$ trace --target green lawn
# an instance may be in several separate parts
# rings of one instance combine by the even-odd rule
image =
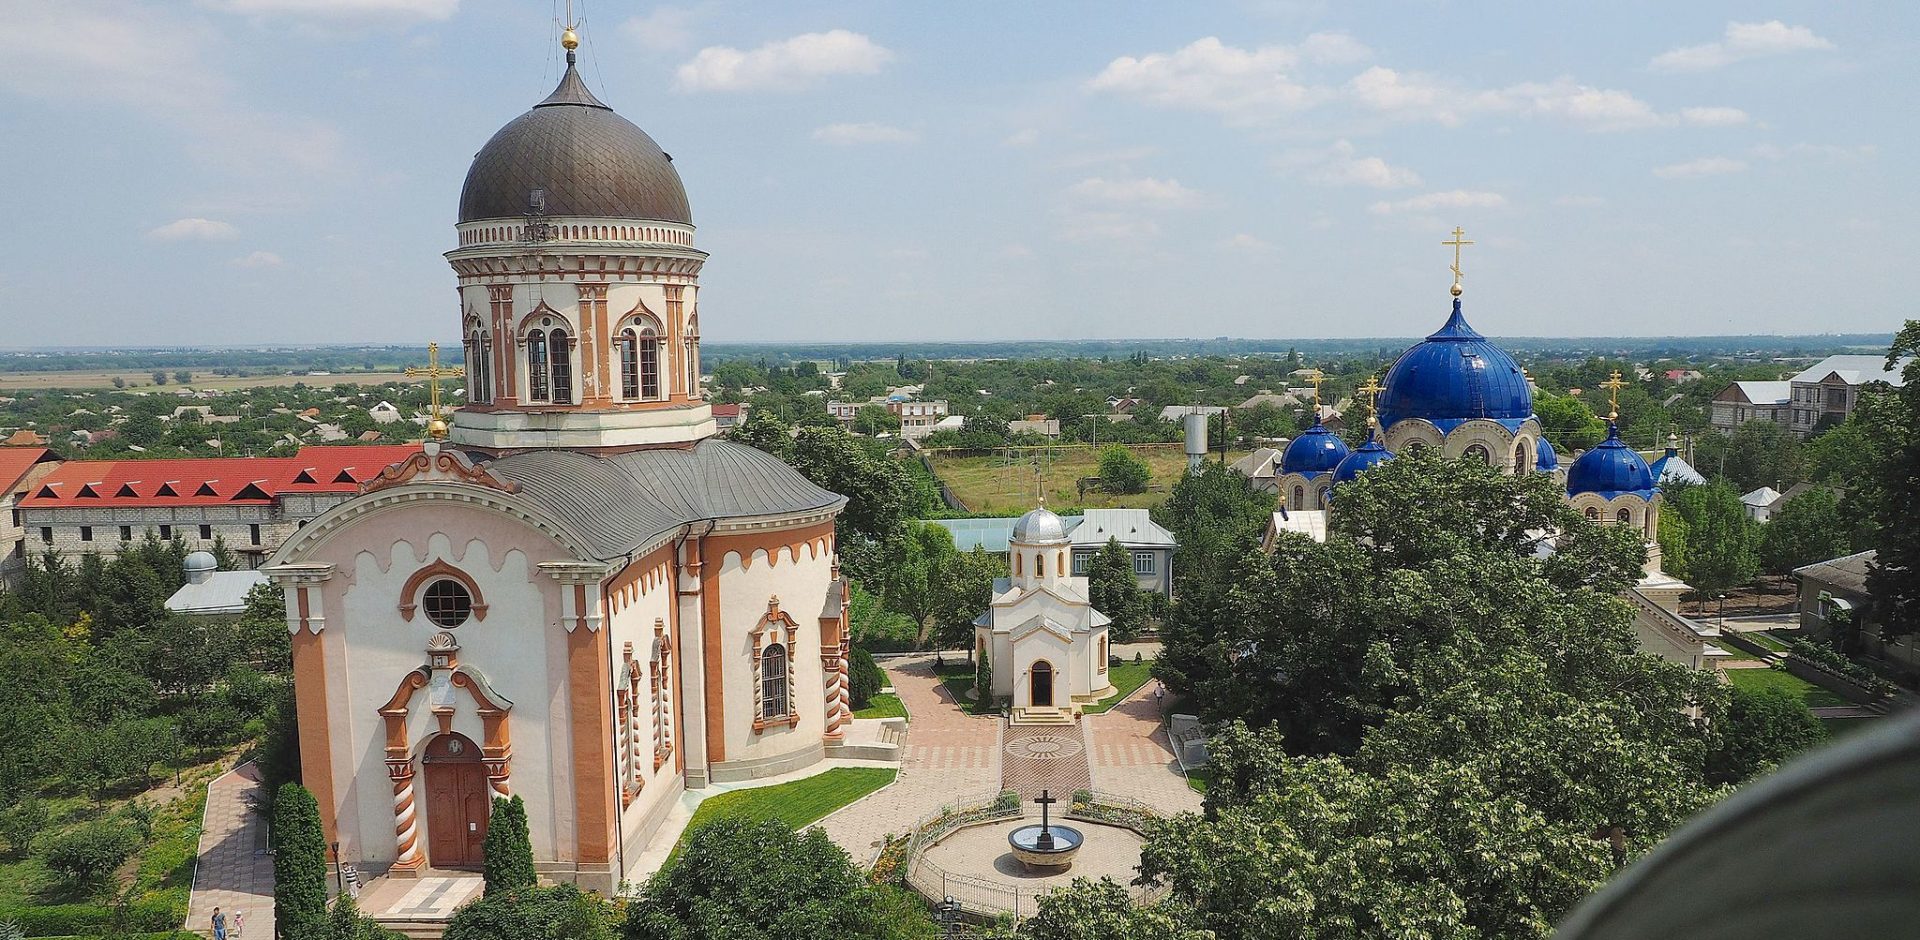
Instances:
[[[998,709],[990,706],[985,701],[968,698],[968,693],[974,688],[975,676],[974,664],[961,660],[934,667],[942,683],[962,709],[969,714],[980,715],[997,714]]]
[[[1740,634],[1745,638],[1771,651],[1785,653],[1789,651],[1789,647],[1765,630]]]
[[[903,703],[895,694],[882,692],[872,697],[867,707],[854,712],[853,717],[862,719],[908,717],[908,713]]]
[[[1211,780],[1211,771],[1209,767],[1202,766],[1194,768],[1188,771],[1186,779],[1190,788],[1204,795],[1208,790]]]
[[[1837,706],[1849,704],[1846,700],[1827,690],[1807,682],[1784,671],[1770,668],[1728,669],[1725,674],[1732,685],[1754,691],[1763,688],[1778,688],[1793,694],[1809,707]]]
[[[799,829],[891,782],[898,771],[890,768],[859,767],[855,768],[836,768],[814,776],[782,784],[734,791],[714,796],[700,803],[674,851],[675,857],[691,834],[701,826],[723,818],[733,818],[753,822],[776,819],[791,828]]]
[[[1099,451],[1085,444],[1012,449],[1013,456],[957,457],[935,451],[929,457],[935,472],[974,514],[1018,515],[1034,507],[1036,498],[1033,462],[1036,453],[1045,470],[1046,504],[1066,514],[1069,507],[1150,507],[1164,499],[1167,491],[1187,473],[1187,458],[1181,444],[1177,443],[1128,448],[1149,466],[1151,482],[1147,493],[1118,495],[1090,491],[1083,499],[1077,491],[1077,480],[1098,475]],[[1231,452],[1227,459],[1238,459],[1242,452]]]
[[[1109,679],[1115,690],[1112,694],[1083,709],[1086,714],[1103,714],[1151,679],[1152,659],[1139,662],[1125,662],[1110,666]]]

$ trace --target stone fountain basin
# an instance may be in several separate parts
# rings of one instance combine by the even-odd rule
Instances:
[[[1029,825],[1016,828],[1007,837],[1014,857],[1030,869],[1064,869],[1070,866],[1075,855],[1084,843],[1084,836],[1080,831],[1070,826],[1055,824],[1047,827]],[[1049,829],[1052,839],[1052,847],[1044,848],[1040,838],[1043,828]]]

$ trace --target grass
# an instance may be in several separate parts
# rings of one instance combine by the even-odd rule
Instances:
[[[1212,778],[1211,768],[1203,766],[1193,768],[1188,771],[1186,778],[1188,786],[1195,791],[1206,795]]]
[[[875,695],[871,698],[867,707],[854,711],[853,717],[859,719],[882,718],[904,718],[909,716],[903,702],[894,694],[882,692]]]
[[[1082,710],[1088,714],[1103,714],[1142,686],[1151,678],[1152,660],[1144,660],[1139,662],[1125,661],[1109,667],[1109,679],[1115,691],[1099,701],[1086,707]]]
[[[1808,707],[1842,706],[1849,704],[1846,700],[1831,692],[1781,670],[1769,668],[1728,669],[1725,674],[1732,685],[1752,691],[1764,688],[1777,688],[1796,696]]]
[[[1782,653],[1789,652],[1789,646],[1766,631],[1757,631],[1740,634],[1746,639],[1771,651]]]
[[[975,665],[962,660],[935,666],[935,671],[941,682],[964,712],[974,715],[989,715],[998,713],[998,709],[983,700],[970,699],[967,694],[973,690],[975,682]]]
[[[1077,480],[1098,475],[1099,452],[1089,445],[1069,445],[1015,450],[1017,454],[1041,453],[1049,507],[1147,508],[1163,500],[1168,490],[1186,473],[1187,462],[1181,443],[1129,448],[1148,464],[1152,478],[1146,493],[1116,495],[1090,491],[1083,500],[1077,491]],[[1030,462],[1010,467],[1007,456],[948,457],[936,452],[929,455],[934,472],[974,514],[1016,515],[1034,507],[1036,498],[1034,476]],[[1242,455],[1230,452],[1229,461]]]
[[[830,770],[814,776],[782,784],[734,791],[712,797],[699,804],[668,861],[672,863],[693,833],[702,826],[723,819],[737,819],[752,823],[773,819],[797,830],[859,799],[892,781],[898,771],[890,768],[844,767]]]

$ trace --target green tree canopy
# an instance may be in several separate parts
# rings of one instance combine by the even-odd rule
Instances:
[[[311,792],[297,784],[288,783],[281,786],[275,797],[273,814],[276,929],[284,940],[327,940],[330,931],[328,921],[327,852],[318,806]]]
[[[1850,554],[1851,532],[1841,515],[1839,499],[1831,489],[1820,487],[1807,490],[1790,501],[1763,526],[1759,546],[1759,556],[1766,571],[1776,574],[1789,574],[1794,568]]]
[[[1887,437],[1885,454],[1870,477],[1876,492],[1875,516],[1879,523],[1874,567],[1869,571],[1868,588],[1874,599],[1883,634],[1890,637],[1920,633],[1920,526],[1913,523],[1920,518],[1920,320],[1908,320],[1888,351],[1887,368],[1892,369],[1906,359],[1902,374],[1905,385],[1894,391],[1883,387],[1869,389],[1872,398],[1881,400],[1869,406],[1863,394],[1861,406],[1870,408]]]
[[[1099,465],[1099,476],[1102,484],[1108,492],[1122,494],[1146,492],[1152,474],[1146,463],[1126,448],[1117,445],[1102,448]]]
[[[1138,636],[1144,624],[1145,606],[1133,567],[1131,553],[1120,545],[1116,538],[1111,537],[1093,556],[1087,569],[1089,600],[1094,609],[1106,614],[1111,620],[1111,632],[1115,642],[1129,642]]]
[[[537,886],[537,880],[524,801],[519,795],[509,798],[495,798],[492,802],[491,812],[483,845],[485,893],[490,895]]]

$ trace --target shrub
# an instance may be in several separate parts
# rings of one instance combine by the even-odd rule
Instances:
[[[181,737],[189,744],[202,748],[221,747],[237,739],[245,723],[245,718],[237,709],[227,704],[217,702],[195,706],[182,711],[178,717]]]
[[[505,940],[509,938],[564,938],[568,940],[611,940],[614,914],[609,904],[571,884],[562,883],[547,887],[527,887],[484,896],[461,907],[448,924],[444,934],[445,940]]]
[[[485,892],[487,896],[537,886],[537,881],[524,802],[519,795],[494,799],[487,833],[483,844]]]
[[[1000,792],[994,801],[992,808],[994,812],[1008,812],[1019,809],[1021,802],[1019,794],[1016,790],[1008,789]]]
[[[121,813],[138,834],[142,842],[151,839],[158,810],[158,806],[152,801],[143,797],[139,797],[129,801],[123,807]]]
[[[983,649],[977,658],[975,674],[975,686],[979,695],[979,700],[983,707],[990,707],[994,699],[992,688],[992,676],[989,656]]]
[[[371,918],[364,916],[359,912],[354,898],[349,894],[343,894],[335,902],[329,918],[327,940],[403,940],[403,935],[383,928]]]
[[[22,856],[30,852],[34,841],[44,830],[50,819],[48,811],[44,805],[36,796],[28,795],[0,811],[0,839],[4,839],[10,851],[17,856]]]
[[[1150,469],[1145,462],[1124,447],[1114,445],[1103,449],[1099,464],[1099,476],[1103,487],[1113,494],[1128,494],[1145,492],[1151,477]]]
[[[139,846],[140,838],[135,830],[119,822],[103,820],[81,825],[52,838],[43,848],[43,861],[70,889],[83,890],[100,886]]]
[[[164,900],[158,898],[133,902],[124,908],[125,919],[123,926],[115,927],[115,909],[95,904],[55,904],[13,909],[0,909],[0,919],[17,924],[29,937],[66,936],[83,936],[114,934],[116,930],[139,932],[162,932],[179,927],[181,914]]]
[[[327,940],[328,927],[326,846],[317,803],[311,792],[299,785],[288,783],[280,788],[275,799],[273,822],[275,886],[275,917],[280,936],[286,940]]]
[[[866,649],[856,646],[851,651],[848,683],[851,706],[854,710],[867,708],[872,698],[886,685],[885,674]]]

